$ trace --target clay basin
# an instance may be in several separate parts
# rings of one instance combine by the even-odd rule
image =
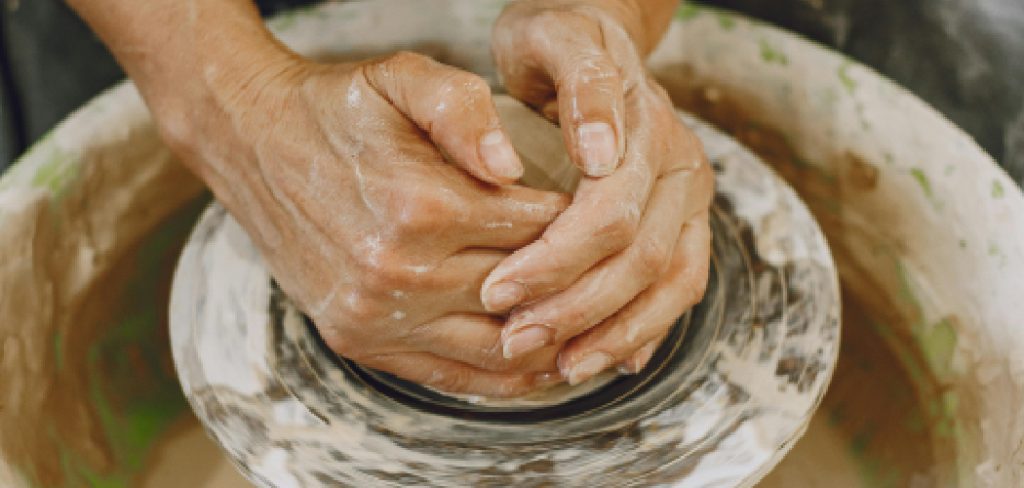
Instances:
[[[1024,295],[1024,194],[968,136],[914,96],[869,69],[809,41],[729,12],[683,6],[649,65],[679,105],[732,134],[772,165],[804,198],[824,228],[840,270],[844,299],[843,349],[831,388],[805,436],[762,486],[1021,486],[1024,482],[1024,362],[1024,325],[1018,311]],[[0,486],[225,486],[242,482],[196,425],[179,390],[168,356],[166,315],[170,273],[182,243],[209,195],[173,158],[158,138],[136,89],[126,82],[97,97],[36,144],[0,181],[0,463]],[[414,49],[495,80],[487,46],[490,26],[502,2],[457,0],[405,14],[416,2],[335,3],[279,16],[270,23],[285,42],[307,55],[343,59],[402,49]]]

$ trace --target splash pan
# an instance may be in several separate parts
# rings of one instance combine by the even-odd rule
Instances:
[[[182,255],[172,289],[171,335],[175,363],[184,391],[199,419],[248,478],[260,486],[614,486],[668,484],[675,486],[752,485],[774,466],[802,434],[825,391],[835,365],[839,339],[839,290],[835,268],[819,227],[792,190],[750,152],[704,123],[680,114],[703,141],[717,176],[717,194],[712,214],[713,250],[711,278],[705,300],[678,320],[672,334],[641,374],[614,378],[587,393],[558,403],[528,406],[488,405],[459,400],[363,367],[334,355],[325,347],[307,318],[280,292],[244,230],[216,203],[206,210]],[[538,161],[565,160],[531,153],[531,147],[542,146],[534,136],[526,147],[520,124],[505,124],[534,173]],[[507,122],[511,108],[503,103],[500,109]],[[560,136],[554,128],[548,134],[557,146]]]

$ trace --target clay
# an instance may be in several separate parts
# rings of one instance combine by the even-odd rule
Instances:
[[[119,99],[118,115],[106,122],[124,128],[95,137],[89,119],[102,120],[101,109],[95,105],[64,125],[5,175],[0,186],[0,220],[5,228],[0,237],[0,343],[0,460],[0,465],[15,466],[19,471],[0,472],[0,486],[20,486],[12,480],[26,476],[45,486],[77,482],[67,479],[58,454],[82,460],[100,473],[114,468],[113,452],[100,432],[100,420],[88,387],[87,355],[116,309],[113,291],[122,286],[129,271],[117,266],[159,224],[202,191],[202,185],[174,161],[156,135],[141,100],[130,86],[122,86],[111,94]],[[34,163],[50,168],[46,178],[41,178]],[[60,147],[76,147],[74,159]]]
[[[847,292],[843,350],[833,388],[807,433],[768,481],[791,481],[783,486],[906,486],[916,479],[928,487],[933,465],[955,473],[945,486],[1020,486],[1022,479],[1021,365],[1016,358],[1024,346],[1019,317],[1019,292],[1024,274],[1024,196],[969,137],[910,94],[862,66],[800,38],[732,13],[686,5],[680,9],[667,38],[652,59],[652,69],[680,105],[723,127],[774,166],[799,191],[829,235]],[[92,277],[117,268],[135,269],[130,249],[192,195],[199,195],[200,185],[168,159],[133,88],[124,85],[104,95],[68,120],[0,179],[0,389],[0,485],[17,487],[36,474],[59,484],[91,472],[100,480],[130,479],[140,468],[102,454],[126,439],[131,415],[104,426],[85,378],[90,337],[106,338],[126,318],[121,311],[69,315],[86,296],[104,296],[123,304],[110,277]],[[288,13],[270,22],[285,42],[300,52],[349,61],[410,47],[484,75],[495,85],[487,39],[499,2],[449,2],[430,12],[389,2],[344,3]],[[869,394],[880,389],[905,392],[906,422],[883,432],[869,426],[888,425],[889,408]],[[150,387],[171,391],[172,418],[187,409],[174,384],[161,378]],[[163,307],[153,305],[150,316],[136,322],[158,339]],[[157,428],[138,435],[138,452],[159,441]],[[841,403],[856,403],[860,416],[838,415]],[[716,116],[715,100],[732,107],[732,117]],[[125,404],[145,391],[124,389]],[[184,239],[188,225],[168,233]],[[45,246],[24,237],[36,234]],[[116,321],[97,318],[114,312]],[[139,278],[160,280],[154,273]]]

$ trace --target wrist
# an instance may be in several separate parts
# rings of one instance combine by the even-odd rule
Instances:
[[[246,39],[238,37],[217,42],[209,49],[198,52],[188,61],[155,76],[136,80],[166,141],[178,150],[197,151],[205,138],[230,136],[222,133],[226,130],[236,132],[237,137],[246,135],[242,125],[249,125],[253,116],[261,111],[262,94],[288,73],[294,72],[306,61],[289,51],[270,37],[264,38]]]

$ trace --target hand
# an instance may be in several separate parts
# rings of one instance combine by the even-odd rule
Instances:
[[[541,238],[502,261],[486,280],[481,294],[488,311],[513,309],[503,331],[503,354],[510,359],[564,343],[558,361],[562,374],[574,385],[616,364],[633,373],[642,368],[680,314],[701,299],[706,285],[710,250],[708,211],[713,191],[713,177],[698,139],[679,122],[669,97],[645,71],[636,32],[638,13],[619,1],[577,0],[552,1],[522,0],[510,4],[496,22],[492,48],[508,92],[560,124],[572,161],[585,172],[572,204],[544,232]]]
[[[501,354],[501,320],[487,314],[478,294],[485,276],[513,250],[534,241],[568,202],[568,196],[507,184],[520,176],[523,169],[500,124],[484,80],[416,54],[400,53],[384,59],[358,64],[315,64],[289,56],[244,73],[209,73],[208,82],[216,86],[202,111],[194,111],[186,132],[170,113],[161,124],[181,156],[207,180],[219,198],[250,233],[281,286],[313,320],[329,347],[347,358],[445,391],[515,397],[552,382],[557,347],[512,360]]]

